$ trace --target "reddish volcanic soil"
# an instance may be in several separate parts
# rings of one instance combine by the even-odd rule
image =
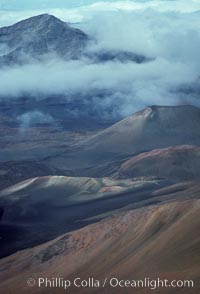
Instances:
[[[21,293],[49,293],[49,289],[28,288],[25,281],[30,277],[34,278],[41,277],[60,277],[67,278],[71,280],[75,277],[80,277],[84,279],[88,277],[94,277],[102,281],[105,277],[118,277],[121,279],[144,279],[144,277],[157,278],[166,278],[170,280],[179,279],[193,279],[196,283],[200,273],[198,264],[200,263],[200,238],[198,233],[200,229],[200,224],[199,220],[200,212],[200,200],[189,200],[187,201],[174,202],[156,206],[151,206],[133,210],[102,221],[61,237],[53,241],[43,245],[17,253],[0,261],[1,269],[0,275],[1,283],[0,289],[1,293],[7,293],[18,294],[19,288]],[[87,289],[81,288],[77,289],[71,289],[70,293],[102,293],[102,289]],[[133,293],[133,289],[130,288],[125,290],[107,287],[103,291],[103,293]],[[156,289],[154,293],[177,293],[177,288],[173,291],[170,289]],[[180,289],[179,293],[197,293],[197,288],[193,289]],[[150,293],[150,290],[144,289],[134,289],[134,293]],[[51,289],[51,293],[64,293],[64,291]]]
[[[28,135],[23,138],[12,121],[9,120],[9,115],[0,117],[0,128],[8,121],[0,142],[1,151],[0,158],[0,230],[1,254],[0,265],[0,293],[10,294],[43,293],[96,293],[177,294],[198,294],[198,288],[170,288],[153,290],[142,288],[112,288],[107,285],[103,288],[72,288],[66,292],[61,289],[28,287],[27,279],[41,277],[46,278],[58,277],[72,280],[77,277],[84,279],[93,277],[99,280],[116,277],[127,280],[150,278],[154,279],[158,278],[172,280],[193,280],[199,287],[200,267],[200,183],[200,109],[192,106],[162,107],[151,106],[105,129],[76,130],[55,128],[42,126],[30,129]]]
[[[166,178],[174,180],[187,180],[196,179],[200,178],[200,147],[196,146],[184,145],[182,146],[178,146],[161,149],[152,150],[152,151],[139,154],[138,156],[133,157],[127,161],[123,163],[119,169],[118,175],[123,178],[147,176],[150,177],[162,178]]]
[[[88,168],[95,167],[106,164],[116,163],[135,155],[157,149],[168,148],[169,146],[186,145],[194,145],[200,146],[200,109],[197,107],[185,105],[187,106],[168,107],[162,106],[152,106],[132,115],[84,140],[80,142],[79,149],[75,150],[69,154],[67,152],[53,156],[49,159],[48,164],[52,167],[65,170],[67,168]]]

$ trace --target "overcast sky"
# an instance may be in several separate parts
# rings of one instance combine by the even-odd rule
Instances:
[[[75,7],[84,4],[89,4],[96,1],[90,0],[41,0],[1,0],[0,3],[1,10],[2,9],[14,9],[18,10],[29,9],[38,9],[47,8],[70,7]],[[107,0],[109,1],[111,0]]]
[[[27,17],[42,13],[50,13],[55,15],[67,21],[72,22],[79,22],[89,18],[95,13],[101,13],[107,11],[133,11],[151,9],[158,11],[169,11],[187,13],[195,12],[200,10],[200,0],[122,0],[102,0],[97,1],[93,0],[0,0],[0,26],[12,24],[16,21],[20,20]]]
[[[0,8],[3,9],[15,9],[19,10],[28,9],[33,9],[52,8],[57,8],[62,7],[68,8],[75,7],[92,4],[98,2],[108,2],[106,3],[113,2],[118,2],[121,0],[114,0],[116,1],[110,0],[103,1],[87,0],[42,0],[44,1],[38,0],[1,0],[0,3]],[[150,0],[134,0],[136,1],[131,1],[134,2],[147,2]]]
[[[83,0],[40,0],[0,0],[0,9],[21,10],[29,9],[58,8],[67,8],[83,6],[99,3],[101,3],[106,6],[106,4],[114,4],[118,2],[119,4],[121,1],[121,6],[125,5],[128,3],[134,5],[134,3],[139,4],[151,5],[156,6],[158,5],[163,6],[170,6],[176,8],[177,4],[181,6],[186,7],[193,9],[193,8],[197,9],[200,5],[199,0],[143,0],[123,0],[125,1],[119,0]]]

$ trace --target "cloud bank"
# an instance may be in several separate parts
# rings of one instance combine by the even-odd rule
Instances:
[[[28,95],[41,99],[48,96],[59,95],[71,103],[79,103],[80,99],[89,108],[100,109],[104,115],[110,115],[110,108],[113,116],[125,116],[148,105],[158,104],[163,105],[191,104],[199,105],[199,83],[200,61],[199,57],[200,39],[200,2],[194,0],[189,2],[183,1],[150,1],[144,2],[130,1],[100,2],[64,10],[54,9],[54,14],[65,20],[76,21],[81,21],[77,26],[86,32],[96,40],[87,47],[88,52],[94,52],[104,50],[126,51],[144,55],[153,61],[141,64],[130,62],[123,63],[115,60],[108,62],[95,64],[85,57],[81,60],[65,62],[55,57],[41,62],[34,62],[30,64],[0,69],[0,99],[11,99]],[[28,13],[23,11],[16,13],[16,15]]]

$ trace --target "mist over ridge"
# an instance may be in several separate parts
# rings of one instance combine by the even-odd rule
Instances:
[[[100,2],[89,4],[83,1],[78,8],[68,8],[62,11],[62,18],[59,10],[52,10],[48,7],[49,12],[53,12],[63,20],[72,20],[77,23],[70,25],[79,29],[88,35],[89,40],[85,49],[84,54],[79,56],[76,60],[65,60],[53,50],[38,60],[31,55],[26,54],[26,63],[11,65],[0,68],[0,100],[7,101],[24,97],[39,100],[55,97],[51,99],[62,99],[68,103],[83,104],[85,109],[92,108],[103,116],[123,117],[149,105],[168,105],[191,104],[199,106],[199,77],[200,63],[198,58],[200,43],[200,35],[199,30],[200,24],[198,6],[193,0],[189,10],[185,1],[180,9],[180,1],[164,1],[158,6],[156,1],[147,1],[143,3],[134,1],[124,1],[124,5],[118,0],[115,4],[111,1],[102,6]],[[132,54],[138,56],[143,56],[149,61],[139,63],[129,58],[127,54]],[[112,57],[104,62],[89,57],[98,54],[106,54]],[[0,56],[4,55],[11,49],[6,44],[2,43],[0,38]],[[104,6],[104,13],[100,13]],[[82,17],[80,22],[78,15]]]

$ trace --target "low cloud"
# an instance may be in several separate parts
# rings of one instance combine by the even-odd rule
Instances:
[[[27,112],[19,116],[17,119],[19,123],[19,129],[21,134],[25,134],[29,129],[30,127],[35,126],[42,124],[54,124],[54,119],[48,114],[44,113],[36,110],[34,111]]]
[[[152,104],[166,105],[189,104],[199,105],[199,82],[200,62],[199,58],[200,38],[200,21],[199,14],[200,4],[194,0],[189,3],[184,1],[151,1],[143,3],[134,1],[121,1],[105,3],[95,3],[84,7],[62,10],[54,10],[55,14],[66,20],[70,14],[72,20],[83,21],[77,26],[87,32],[93,39],[87,49],[88,53],[109,50],[126,51],[144,55],[152,60],[142,64],[131,62],[122,63],[116,60],[97,64],[86,58],[78,61],[64,61],[55,57],[21,66],[8,67],[0,70],[0,99],[15,99],[22,96],[30,96],[40,100],[50,96],[60,96],[70,103],[78,104],[81,100],[85,107],[100,111],[102,115],[125,116],[137,110]]]

